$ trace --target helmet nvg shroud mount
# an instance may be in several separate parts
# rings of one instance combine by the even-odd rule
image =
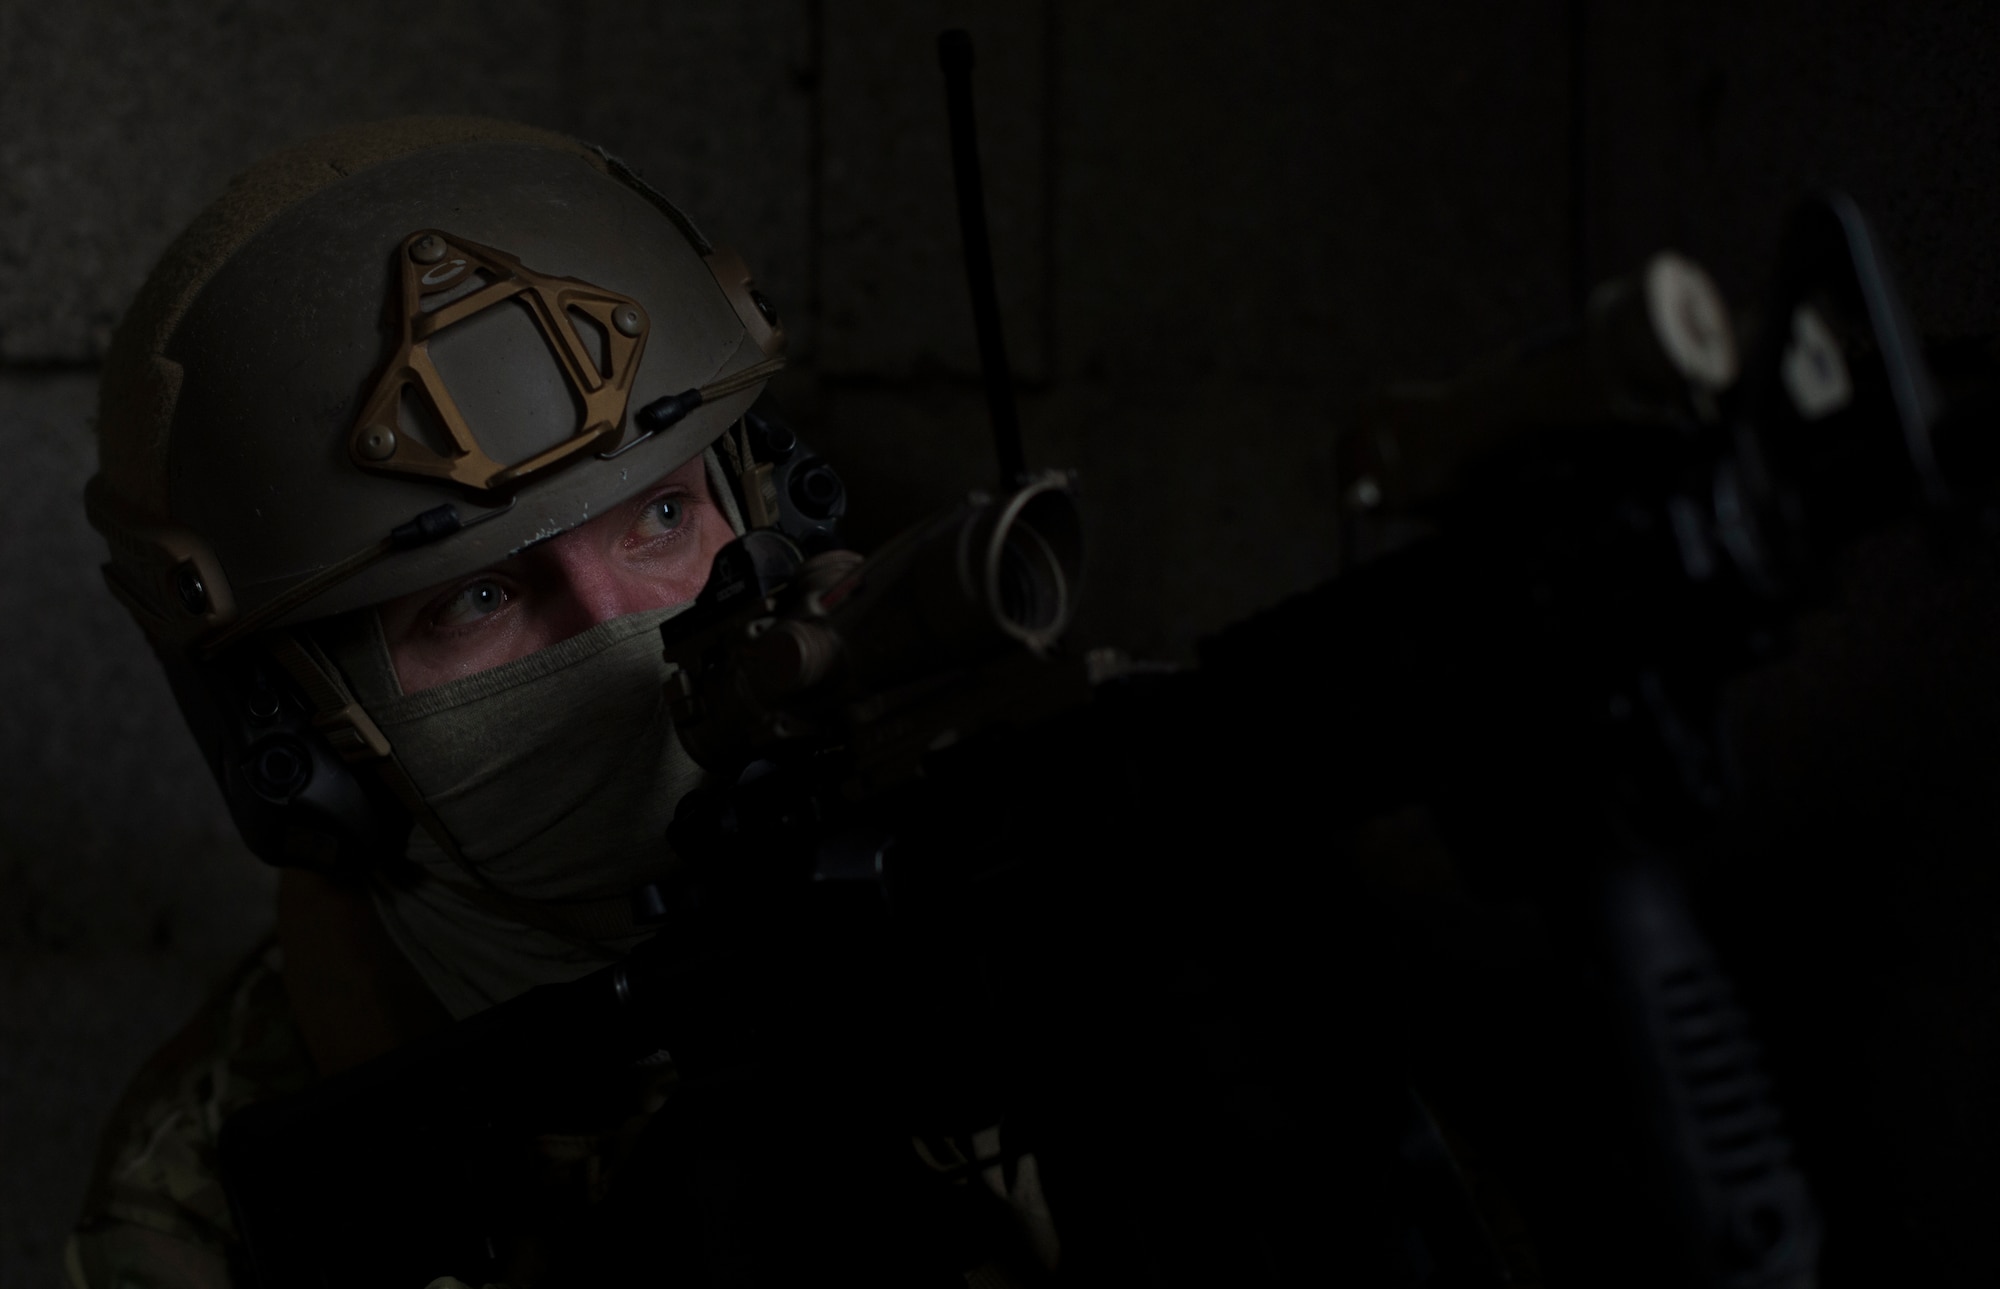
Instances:
[[[783,325],[736,255],[708,243],[688,219],[611,157],[561,135],[479,118],[421,118],[350,128],[278,153],[246,171],[164,254],[117,332],[103,376],[99,414],[100,470],[85,492],[89,517],[110,543],[106,579],[165,659],[179,699],[253,849],[272,862],[336,862],[336,852],[381,848],[410,816],[378,808],[384,793],[422,816],[385,740],[306,633],[285,629],[459,577],[599,515],[700,453],[739,420],[783,359]]]

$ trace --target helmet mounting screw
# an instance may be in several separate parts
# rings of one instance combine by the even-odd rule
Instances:
[[[644,328],[644,318],[637,308],[630,305],[619,307],[613,314],[613,324],[620,333],[628,337],[637,337]]]
[[[410,258],[415,262],[421,264],[434,264],[443,259],[446,252],[445,242],[434,234],[424,234],[411,243],[408,250]]]
[[[197,569],[191,563],[182,565],[175,573],[175,590],[184,608],[191,614],[198,616],[208,612],[209,600],[205,585]]]
[[[270,798],[288,799],[305,786],[311,775],[311,763],[309,755],[294,739],[277,736],[256,750],[250,767],[255,789]]]
[[[252,691],[246,702],[246,710],[251,719],[260,723],[268,722],[279,714],[281,704],[277,693],[268,687],[261,685]]]
[[[378,424],[371,424],[363,427],[356,437],[355,450],[364,459],[372,461],[384,461],[394,455],[397,445],[397,436],[391,428]]]

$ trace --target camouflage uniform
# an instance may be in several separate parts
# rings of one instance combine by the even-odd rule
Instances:
[[[216,1141],[221,1124],[230,1113],[254,1101],[298,1090],[313,1081],[313,1065],[284,991],[277,945],[267,940],[222,982],[192,1021],[141,1069],[107,1126],[81,1220],[69,1242],[64,1262],[72,1289],[229,1289],[236,1235],[216,1169]]]
[[[193,1020],[143,1067],[108,1123],[81,1219],[68,1244],[65,1260],[70,1289],[236,1289],[247,1279],[235,1274],[241,1250],[217,1168],[217,1141],[224,1119],[247,1104],[304,1090],[317,1075],[285,989],[280,950],[267,940],[220,984]],[[536,1164],[538,1208],[557,1221],[603,1198],[613,1172],[670,1094],[676,1075],[669,1065],[647,1073],[602,1133],[547,1133],[523,1144]],[[1022,1238],[1012,1257],[969,1270],[967,1283],[987,1289],[1037,1284],[1058,1258],[1055,1234],[1031,1157],[1025,1157],[1016,1176],[1003,1182],[999,1165],[974,1170],[970,1160],[997,1155],[996,1130],[966,1140],[932,1139],[916,1144],[919,1155],[942,1175],[966,1186],[972,1173],[1013,1211]],[[531,1284],[538,1261],[535,1232],[519,1232],[523,1245],[511,1262]],[[443,1276],[425,1289],[468,1289],[455,1279]]]
[[[234,1272],[241,1250],[218,1171],[216,1142],[228,1115],[254,1102],[303,1090],[317,1075],[285,990],[280,953],[274,941],[261,945],[219,986],[195,1018],[143,1067],[109,1122],[82,1216],[65,1253],[71,1289],[233,1289],[245,1279]],[[629,1102],[618,1096],[603,1133],[543,1133],[522,1145],[533,1165],[538,1209],[556,1221],[602,1198],[612,1170],[667,1098],[675,1077],[670,1066],[637,1075]],[[537,1258],[530,1245],[538,1232],[522,1231],[519,1264],[531,1272]],[[445,1277],[433,1289],[459,1284]]]

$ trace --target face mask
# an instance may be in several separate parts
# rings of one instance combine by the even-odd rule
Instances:
[[[483,884],[546,915],[543,926],[525,925],[483,895],[458,862],[422,827],[413,830],[405,870],[380,874],[373,893],[385,928],[452,1014],[461,1018],[540,984],[575,979],[629,950],[649,933],[630,921],[631,892],[668,874],[674,864],[664,836],[679,800],[700,782],[702,772],[680,745],[665,710],[659,625],[680,608],[618,618],[522,659],[419,693],[367,703],[406,771]]]

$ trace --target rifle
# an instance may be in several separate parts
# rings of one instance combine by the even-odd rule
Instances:
[[[869,561],[804,552],[777,533],[753,533],[723,554],[697,608],[669,626],[678,718],[719,786],[688,799],[672,830],[688,879],[639,893],[664,931],[624,964],[530,994],[294,1100],[245,1110],[224,1129],[223,1168],[259,1284],[379,1284],[397,1267],[417,1284],[449,1268],[475,1284],[498,1267],[512,1209],[503,1143],[552,1107],[591,1101],[667,1052],[681,1082],[598,1210],[582,1219],[547,1280],[780,1278],[832,1267],[895,1283],[942,1283],[1012,1238],[992,1209],[911,1170],[907,1143],[1001,1125],[994,1153],[958,1170],[1036,1168],[1058,1222],[1065,1281],[1291,1283],[1340,1267],[1365,1283],[1499,1284],[1524,1272],[1505,1216],[1411,1074],[1408,1003],[1380,980],[1380,936],[1336,853],[1342,829],[1416,799],[1432,805],[1482,889],[1529,894],[1599,992],[1557,982],[1555,1015],[1599,1015],[1535,1068],[1549,1086],[1521,1097],[1533,1149],[1502,1151],[1537,1248],[1558,1278],[1730,1286],[1810,1284],[1819,1233],[1744,1025],[1665,858],[1704,828],[1726,794],[1709,720],[1721,683],[1774,654],[1831,550],[1890,515],[1959,513],[1993,473],[1980,423],[1944,414],[1868,228],[1850,202],[1830,197],[1805,209],[1790,235],[1765,329],[1740,377],[1702,282],[1675,264],[1605,296],[1581,331],[1384,410],[1343,447],[1350,572],[1208,641],[1190,673],[1059,653],[1078,561],[1074,503],[1061,476],[1030,476],[929,523]],[[384,1187],[382,1153],[408,1161]]]

